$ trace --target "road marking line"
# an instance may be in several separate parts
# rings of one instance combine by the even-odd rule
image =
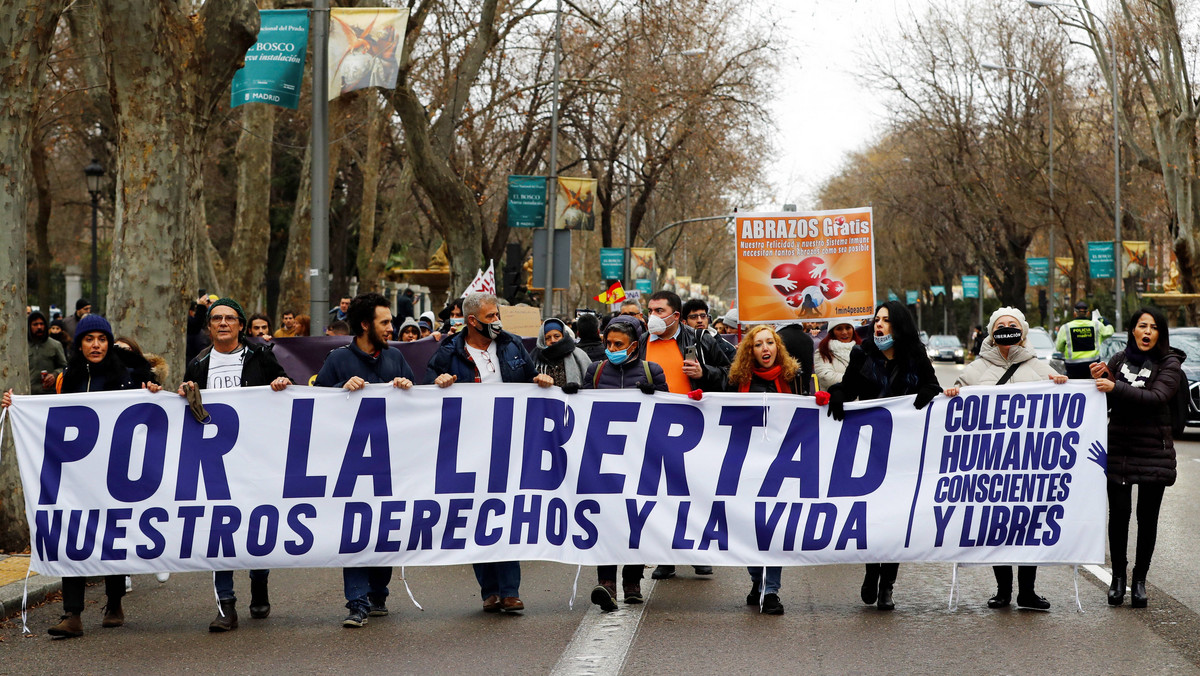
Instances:
[[[570,642],[551,672],[551,676],[614,676],[620,673],[636,635],[646,608],[650,601],[656,583],[651,579],[644,579],[641,584],[644,601],[641,605],[620,603],[617,611],[605,612],[590,603],[590,587],[581,598],[590,606]]]
[[[1112,580],[1112,576],[1110,571],[1102,567],[1095,565],[1083,565],[1082,568],[1086,571],[1090,573],[1106,585],[1111,585]]]

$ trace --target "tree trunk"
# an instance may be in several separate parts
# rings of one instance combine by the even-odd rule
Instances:
[[[309,311],[309,279],[308,274],[311,250],[311,205],[312,183],[311,178],[312,148],[311,143],[304,153],[299,184],[293,205],[293,212],[288,231],[288,239],[283,270],[279,280],[278,313],[281,317],[284,312],[292,312],[298,315],[306,315]],[[278,325],[280,317],[276,316],[274,324]]]
[[[37,298],[44,314],[49,318],[49,309],[53,301],[50,290],[53,259],[48,240],[48,232],[52,209],[52,198],[46,163],[46,148],[41,134],[35,129],[31,134],[31,170],[34,181],[37,209],[34,224],[34,231],[36,248]]]
[[[208,0],[196,15],[189,16],[176,3],[165,0],[99,0],[99,14],[107,61],[110,91],[119,131],[116,214],[108,299],[109,317],[122,333],[132,334],[149,350],[163,355],[173,372],[183,372],[186,309],[197,287],[197,246],[208,244],[196,235],[205,227],[202,166],[205,156],[205,139],[212,112],[258,32],[258,11],[251,0]]]
[[[259,103],[242,105],[242,130],[236,148],[238,165],[237,198],[233,241],[227,256],[223,257],[229,295],[239,301],[249,311],[260,311],[266,309],[264,296],[266,264],[270,238],[270,197],[272,158],[272,147],[276,110],[275,106]]]
[[[362,172],[362,194],[359,219],[359,234],[356,266],[361,288],[374,288],[379,276],[378,272],[370,270],[370,261],[375,247],[376,225],[376,209],[378,201],[378,187],[380,175],[381,147],[381,129],[383,118],[376,96],[365,96],[367,135],[366,156]]]
[[[66,0],[0,0],[0,58],[0,80],[3,90],[0,100],[0,223],[4,224],[0,229],[0,383],[11,384],[17,393],[28,393],[28,348],[24,307],[27,295],[26,224],[28,219],[30,146],[35,123],[39,88],[52,37]],[[29,533],[24,506],[24,498],[11,433],[5,433],[0,456],[0,547],[7,551],[22,551],[29,543]]]

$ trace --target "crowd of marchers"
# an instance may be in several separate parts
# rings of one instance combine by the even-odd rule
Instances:
[[[583,313],[572,320],[551,317],[541,325],[534,350],[527,351],[521,338],[503,329],[501,299],[479,292],[449,302],[441,313],[414,316],[412,293],[403,293],[395,304],[375,292],[344,298],[330,312],[327,333],[352,335],[351,342],[328,353],[313,385],[354,391],[374,382],[405,389],[421,384],[446,388],[481,383],[532,383],[571,395],[582,389],[629,389],[634,397],[670,392],[701,398],[704,392],[772,393],[814,397],[833,419],[842,420],[845,402],[912,395],[915,408],[925,408],[936,396],[959,397],[960,387],[1069,380],[1046,366],[1025,344],[1030,329],[1020,309],[1003,306],[993,313],[974,350],[976,358],[962,370],[953,387],[941,389],[914,320],[901,301],[881,303],[869,322],[834,320],[825,324],[741,325],[734,311],[713,319],[703,300],[682,301],[674,292],[660,291],[649,296],[646,307],[628,301],[610,314]],[[155,393],[170,385],[195,408],[199,390],[266,385],[279,392],[294,384],[273,354],[270,338],[309,335],[309,318],[286,310],[276,332],[265,314],[246,315],[237,300],[201,294],[189,310],[187,367],[181,378],[172,379],[162,358],[142,351],[134,337],[114,335],[111,325],[80,298],[74,314],[50,321],[38,311],[28,312],[30,388],[36,394],[116,391],[143,388]],[[1128,590],[1133,608],[1147,607],[1146,578],[1155,546],[1158,515],[1165,488],[1175,482],[1176,472],[1169,406],[1182,382],[1182,352],[1171,347],[1166,319],[1156,309],[1144,308],[1132,315],[1126,348],[1104,363],[1083,344],[1071,354],[1072,375],[1089,379],[1107,396],[1109,411],[1108,483],[1109,539],[1113,571],[1108,604],[1122,606]],[[370,617],[388,616],[390,567],[344,568],[345,628],[363,627]],[[474,564],[483,613],[522,613],[520,561]],[[599,566],[591,601],[605,611],[642,602],[643,562],[621,565],[619,592],[617,566]],[[780,567],[750,567],[746,604],[767,615],[783,615]],[[894,609],[898,562],[868,563],[860,591],[861,601],[882,611]],[[63,617],[47,631],[58,638],[82,636],[85,577],[63,579]],[[234,572],[217,570],[212,576],[218,613],[207,628],[225,633],[239,627]],[[121,600],[129,585],[126,575],[107,575],[101,627],[119,627],[125,623]],[[269,570],[250,570],[249,616],[259,620],[270,616]],[[423,374],[416,374],[390,341],[435,340],[438,345]],[[1051,604],[1035,591],[1036,566],[1018,567],[1016,606],[1047,611]],[[996,592],[987,607],[1001,609],[1013,603],[1013,572],[1010,566],[995,566]],[[1127,545],[1134,484],[1138,486],[1136,556],[1130,578]],[[676,566],[662,563],[651,574],[658,581],[676,577]],[[713,575],[712,566],[693,566],[697,575]],[[4,393],[2,406],[12,405],[12,388]]]

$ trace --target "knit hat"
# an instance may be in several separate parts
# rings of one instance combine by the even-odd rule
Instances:
[[[219,306],[225,306],[229,307],[235,311],[242,325],[243,333],[247,327],[247,320],[243,309],[238,302],[230,298],[219,298],[212,303],[207,310],[206,323],[208,322],[214,309]]]
[[[641,322],[635,317],[630,315],[617,315],[608,322],[606,329],[617,323],[626,323],[631,325],[639,336],[641,336],[643,329]]]
[[[1002,316],[1011,316],[1018,320],[1021,327],[1023,341],[1027,336],[1029,331],[1029,327],[1024,313],[1015,307],[1007,306],[999,308],[991,314],[987,327],[989,335],[994,333],[995,324]]]
[[[77,300],[75,306],[75,310],[78,311],[82,309],[91,305],[91,302],[85,298],[81,298]]]
[[[103,317],[96,314],[87,314],[79,320],[75,330],[75,336],[80,338],[91,332],[102,332],[107,338],[110,345],[115,341],[110,323]]]
[[[553,318],[546,320],[543,324],[542,329],[543,335],[550,330],[557,330],[565,335],[565,326],[562,321]]]

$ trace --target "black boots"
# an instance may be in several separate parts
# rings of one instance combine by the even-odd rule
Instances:
[[[263,579],[251,579],[251,598],[249,608],[251,618],[258,619],[262,619],[269,616],[271,608],[268,593],[267,580]]]
[[[1144,579],[1140,579],[1134,578],[1130,592],[1131,608],[1146,608],[1148,604],[1148,600],[1146,590],[1146,583]]]
[[[1114,571],[1109,589],[1107,595],[1108,605],[1115,607],[1123,604],[1126,592],[1126,578],[1123,572],[1119,577]],[[1143,597],[1144,595],[1144,587],[1143,589]]]
[[[866,564],[865,569],[865,576],[860,591],[860,596],[863,603],[868,605],[876,603],[878,597],[878,593],[880,569],[880,564]]]
[[[987,607],[991,609],[998,609],[1008,607],[1011,602],[1011,589],[1006,591],[999,591],[987,601]]]
[[[227,632],[237,629],[238,625],[238,619],[235,607],[236,601],[232,599],[219,600],[219,615],[209,624],[209,631],[216,633]]]

